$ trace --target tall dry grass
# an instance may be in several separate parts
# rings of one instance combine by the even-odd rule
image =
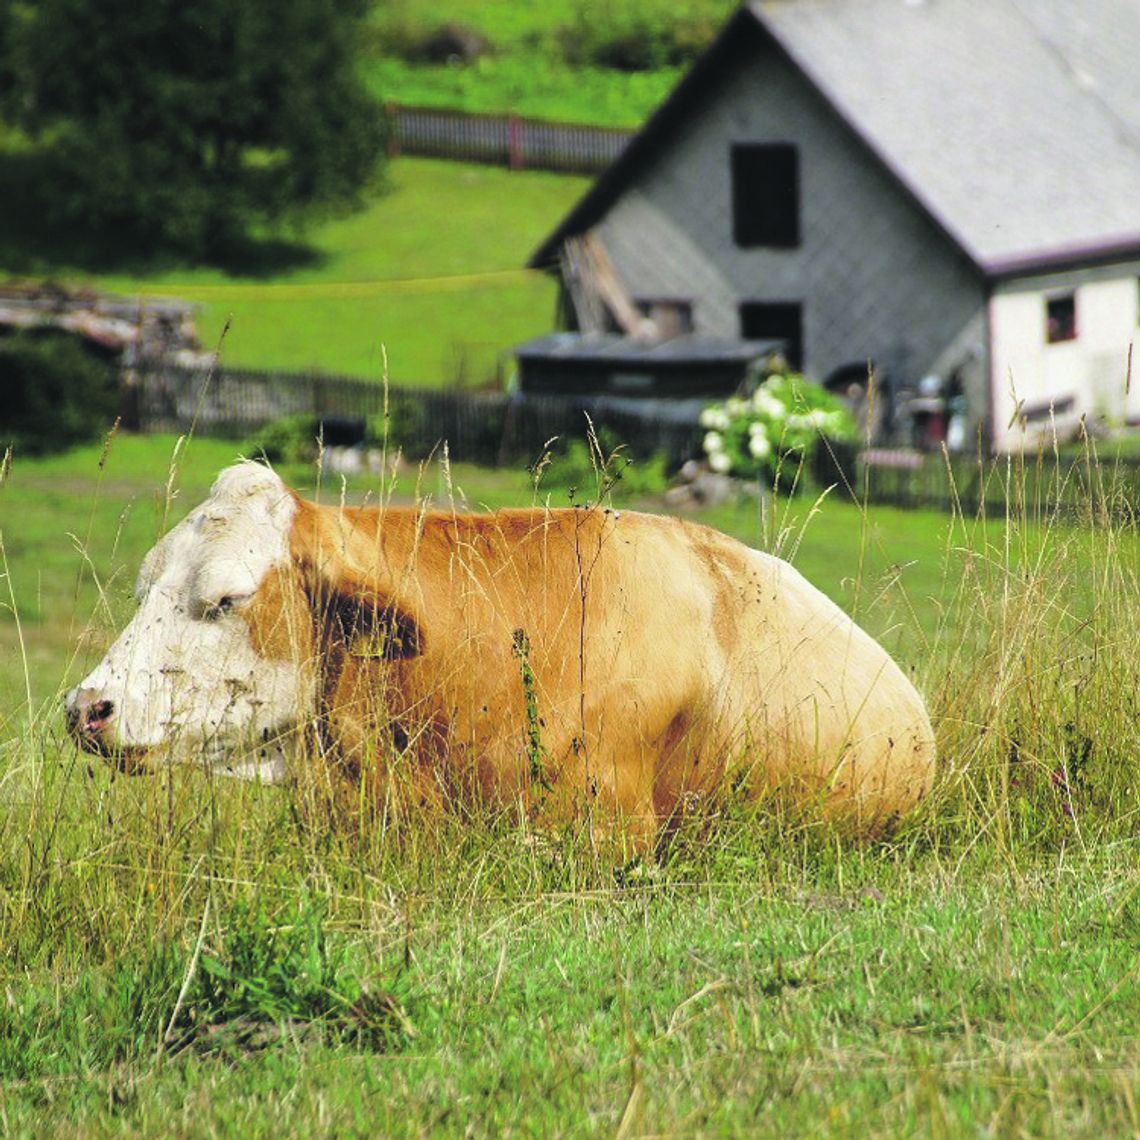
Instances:
[[[186,765],[152,778],[128,779],[74,749],[62,731],[59,691],[43,699],[41,679],[25,666],[23,687],[4,718],[0,829],[0,952],[20,969],[111,959],[128,947],[197,930],[209,904],[212,923],[251,896],[294,900],[307,890],[335,900],[331,922],[371,930],[382,946],[406,936],[418,905],[549,891],[607,890],[631,877],[769,875],[849,848],[853,841],[780,806],[727,796],[680,827],[657,860],[624,867],[602,858],[588,821],[536,829],[517,805],[494,811],[469,802],[421,816],[368,801],[357,785],[356,826],[344,826],[344,789],[327,776],[324,756],[311,756],[314,778],[277,789],[238,782]],[[1140,770],[1136,721],[1139,545],[1129,505],[1114,497],[1113,483],[1091,444],[1081,466],[1056,478],[1081,480],[1086,492],[1080,511],[1050,505],[1073,500],[1070,486],[1027,496],[1026,462],[1012,459],[992,477],[1004,480],[1007,509],[1003,518],[952,516],[941,556],[941,592],[935,599],[910,596],[901,584],[867,580],[854,583],[861,619],[886,605],[915,646],[915,681],[927,697],[939,740],[940,764],[933,795],[893,838],[867,850],[956,862],[977,853],[1015,865],[1063,850],[1135,840],[1140,819]],[[769,501],[761,541],[793,559],[827,500],[806,509],[790,501]],[[864,505],[850,555],[858,568],[873,537],[874,507]],[[173,518],[181,451],[176,448],[158,505],[164,521]],[[122,608],[97,581],[96,624]],[[434,495],[457,507],[445,462]],[[318,491],[325,501],[347,501],[348,487],[334,482]],[[80,573],[98,577],[96,558],[79,545]],[[598,501],[605,501],[607,457],[599,454]],[[421,467],[414,480],[421,499],[433,478]],[[5,558],[7,581],[30,570]],[[379,495],[389,499],[396,491],[387,477]],[[534,731],[532,745],[539,762],[542,733]],[[525,684],[526,655],[519,654],[520,686]],[[396,771],[407,757],[384,755]]]

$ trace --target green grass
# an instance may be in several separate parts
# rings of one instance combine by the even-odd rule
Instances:
[[[7,206],[0,220],[0,279],[43,278],[131,294],[174,295],[202,305],[199,324],[204,347],[215,347],[228,320],[222,360],[235,367],[326,371],[376,379],[385,349],[394,384],[498,383],[511,371],[510,347],[554,327],[555,287],[549,278],[521,270],[531,252],[586,190],[588,179],[403,158],[389,165],[387,194],[373,194],[354,215],[313,224],[304,233],[256,237],[225,266],[185,265],[160,256],[123,265],[121,252],[103,250],[101,264],[76,259],[74,244],[44,230],[36,149],[12,130],[0,128],[0,194]],[[619,35],[638,20],[660,30],[684,21],[707,39],[732,8],[721,0],[694,0],[680,7],[562,1],[530,7],[456,0],[430,9],[411,1],[377,8],[369,33],[366,69],[369,83],[384,99],[630,127],[639,125],[679,79],[683,68],[673,65],[631,74],[595,66],[569,66],[558,41],[565,28],[583,28],[602,36]],[[494,47],[491,55],[468,67],[414,65],[392,54],[394,40],[422,35],[452,20],[480,29]]]
[[[522,117],[636,130],[663,101],[682,76],[683,70],[674,67],[648,72],[627,73],[596,67],[573,68],[557,62],[546,62],[537,67],[534,58],[523,54],[485,59],[464,67],[415,64],[398,59],[378,59],[367,68],[368,85],[379,98],[412,106],[424,106],[493,114],[516,113]]]
[[[692,51],[711,40],[736,5],[725,0],[693,0],[665,5],[616,0],[604,4],[585,0],[559,0],[539,5],[522,5],[505,0],[487,4],[471,0],[450,0],[428,6],[412,0],[375,8],[365,73],[372,88],[383,98],[408,104],[447,107],[630,128],[639,127],[682,77],[683,65],[663,66],[633,73],[567,60],[561,40],[581,43],[586,33],[603,41],[622,37],[632,29],[648,28],[661,35],[683,26]],[[429,65],[400,58],[399,43],[422,39],[427,32],[455,22],[479,31],[490,45],[490,52],[472,64]]]
[[[548,277],[522,269],[530,253],[588,185],[582,178],[428,160],[398,159],[388,169],[387,192],[374,195],[359,213],[317,224],[296,244],[269,242],[249,252],[242,265],[223,268],[162,263],[102,273],[69,262],[66,250],[44,250],[14,221],[0,222],[0,267],[19,276],[37,274],[132,295],[173,295],[203,306],[198,324],[203,345],[215,348],[227,319],[230,325],[221,354],[224,362],[236,367],[319,370],[373,378],[382,375],[382,349],[387,352],[392,383],[433,386],[454,382],[461,371],[468,383],[482,383],[510,371],[510,346],[548,331],[554,323],[555,286]]]
[[[31,1135],[262,1133],[636,1135],[1128,1135],[1139,1129],[1140,792],[1134,632],[1140,613],[1136,532],[1023,514],[982,522],[924,512],[864,511],[838,497],[770,504],[764,517],[750,499],[702,517],[785,555],[895,649],[928,696],[941,745],[941,770],[933,799],[891,842],[855,844],[809,823],[735,803],[684,830],[659,864],[617,872],[594,861],[577,833],[534,833],[514,820],[452,817],[357,833],[323,825],[297,794],[176,770],[169,779],[124,779],[76,754],[62,737],[58,699],[130,611],[129,582],[154,535],[197,502],[236,446],[195,438],[171,465],[172,439],[116,438],[99,473],[100,448],[14,466],[0,493],[6,591],[11,588],[30,665],[25,675],[12,607],[0,613],[0,993],[0,1119],[6,1132]],[[450,488],[438,468],[401,474],[399,492],[490,505],[567,500],[564,487],[534,487],[527,472],[455,468]],[[285,471],[291,482],[328,501],[342,491],[304,468]]]

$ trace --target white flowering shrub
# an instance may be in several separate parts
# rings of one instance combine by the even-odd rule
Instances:
[[[848,408],[839,398],[796,374],[774,374],[759,385],[750,397],[733,397],[723,402],[709,405],[701,412],[700,425],[707,430],[702,445],[712,471],[746,478],[765,477],[773,483],[782,465],[796,467],[808,460],[821,439],[854,440],[857,434],[856,424]]]

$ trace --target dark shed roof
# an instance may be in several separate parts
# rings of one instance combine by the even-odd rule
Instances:
[[[619,364],[625,366],[651,365],[656,368],[674,366],[681,368],[696,364],[731,363],[746,363],[769,356],[783,348],[783,342],[775,340],[743,340],[734,338],[694,335],[661,340],[642,340],[617,334],[552,333],[522,344],[514,350],[516,357],[523,359],[552,359]]]
[[[784,349],[783,341],[740,339],[695,335],[652,341],[612,334],[557,333],[541,337],[515,348],[521,390],[526,393],[557,393],[568,396],[598,395],[605,393],[645,399],[655,397],[681,398],[701,396],[707,398],[729,395],[745,381],[754,362],[767,359]]]
[[[535,267],[553,264],[564,238],[596,224],[655,150],[668,144],[673,125],[700,96],[708,80],[732,60],[745,60],[760,42],[775,44],[909,195],[985,275],[992,277],[1140,254],[1140,67],[1140,5],[1134,0],[759,0],[736,11],[718,38],[616,162],[599,179],[530,260]]]

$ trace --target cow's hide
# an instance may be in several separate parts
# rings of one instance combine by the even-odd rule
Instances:
[[[760,790],[778,788],[862,827],[876,829],[913,806],[930,789],[934,741],[922,698],[884,650],[788,564],[689,521],[598,508],[510,510],[480,516],[400,508],[323,507],[301,500],[266,466],[244,462],[221,473],[209,498],[150,551],[138,576],[138,612],[95,669],[67,699],[70,725],[80,744],[134,770],[202,756],[223,770],[276,778],[313,759],[381,793],[398,770],[427,798],[476,796],[490,804],[522,803],[532,810],[574,811],[593,804],[637,834],[650,836],[686,802],[729,784]]]

